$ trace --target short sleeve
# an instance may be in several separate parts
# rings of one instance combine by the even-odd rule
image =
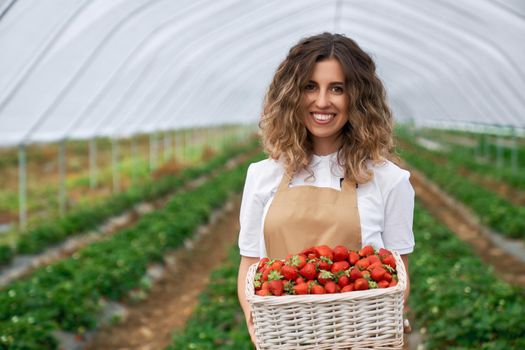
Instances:
[[[262,200],[257,195],[258,182],[254,164],[251,164],[248,169],[247,173],[242,197],[239,220],[240,224],[240,229],[238,242],[241,255],[249,257],[259,257],[260,245],[261,223],[263,214],[264,204]]]
[[[396,251],[401,254],[407,254],[413,251],[415,243],[413,232],[414,199],[415,193],[413,188],[409,181],[410,174],[407,171],[398,183],[393,186],[385,198],[385,211],[384,230],[382,236],[385,248]]]

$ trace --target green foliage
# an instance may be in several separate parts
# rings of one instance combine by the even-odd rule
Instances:
[[[415,215],[414,230],[416,237],[416,250],[411,256],[410,270],[411,274],[411,293],[409,302],[416,316],[417,326],[426,328],[427,349],[525,349],[525,299],[523,290],[503,282],[491,268],[484,265],[468,245],[440,224],[425,211],[417,206]]]
[[[48,339],[51,328],[58,328],[81,333],[96,326],[96,316],[105,298],[117,300],[125,297],[133,288],[141,288],[143,284],[142,278],[149,264],[156,261],[161,261],[167,251],[181,246],[185,238],[189,237],[199,225],[206,221],[214,208],[222,204],[229,194],[242,188],[247,168],[250,162],[260,159],[260,155],[235,168],[221,173],[195,189],[179,192],[163,209],[144,215],[135,226],[121,231],[105,240],[97,242],[79,251],[69,258],[37,270],[28,278],[11,283],[0,291],[0,323],[8,325],[6,329],[13,329],[12,321],[30,315],[53,327],[41,331],[43,339]],[[14,330],[20,335],[15,337],[10,332],[4,335],[13,340],[12,348],[21,348],[23,343],[32,341],[33,333],[19,327]],[[57,346],[51,343],[47,345],[33,346],[26,345],[24,349],[53,349]]]

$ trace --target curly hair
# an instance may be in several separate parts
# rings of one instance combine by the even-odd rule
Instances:
[[[338,162],[345,170],[345,176],[357,183],[367,183],[374,175],[367,167],[367,161],[382,162],[393,152],[393,120],[392,113],[386,101],[386,92],[376,73],[376,68],[372,58],[359,47],[355,41],[341,34],[325,33],[305,38],[291,48],[286,58],[279,66],[265,96],[262,114],[259,124],[261,131],[264,150],[273,159],[284,161],[285,171],[289,174],[294,174],[303,169],[307,170],[313,153],[312,138],[304,123],[303,116],[306,112],[302,106],[303,89],[310,79],[316,63],[323,60],[334,58],[341,64],[345,77],[345,82],[349,105],[347,113],[348,121],[341,130],[342,144],[337,156]]]

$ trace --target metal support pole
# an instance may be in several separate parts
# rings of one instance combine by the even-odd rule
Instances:
[[[134,186],[137,182],[137,168],[138,164],[137,157],[137,147],[136,136],[132,136],[131,139],[131,156],[132,162],[131,160],[132,166],[132,183]]]
[[[152,132],[149,136],[150,136],[149,140],[150,148],[149,146],[150,160],[150,172],[157,168],[157,145],[158,147],[157,140],[157,136],[156,132]]]
[[[90,188],[94,190],[97,186],[97,146],[96,137],[92,137],[90,140],[89,145],[89,156],[90,178]]]
[[[518,155],[517,148],[518,148],[516,140],[516,135],[514,131],[512,133],[512,140],[511,157],[511,161],[512,171],[515,173],[517,173],[519,167],[518,162]]]
[[[26,205],[27,195],[27,189],[26,166],[26,158],[25,145],[21,143],[18,148],[19,168],[19,225],[21,230],[25,230],[27,227],[27,209]]]
[[[116,192],[115,193],[120,191],[120,179],[118,166],[119,160],[118,139],[114,138],[112,138],[112,162],[113,184],[113,192]]]
[[[503,155],[503,147],[502,143],[503,143],[502,139],[500,135],[498,135],[496,139],[497,153],[497,159],[496,161],[497,167],[502,167],[504,162]]]
[[[60,218],[64,216],[66,212],[66,139],[62,139],[59,144],[59,203],[59,212]]]

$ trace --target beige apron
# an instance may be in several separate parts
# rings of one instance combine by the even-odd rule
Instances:
[[[345,178],[342,182],[341,191],[331,188],[327,188],[304,185],[289,188],[290,176],[285,174],[281,181],[267,213],[264,224],[264,236],[267,256],[273,259],[284,259],[289,253],[297,253],[312,246],[324,244],[332,248],[337,245],[342,245],[352,249],[361,249],[361,232],[357,201],[356,185]]]

